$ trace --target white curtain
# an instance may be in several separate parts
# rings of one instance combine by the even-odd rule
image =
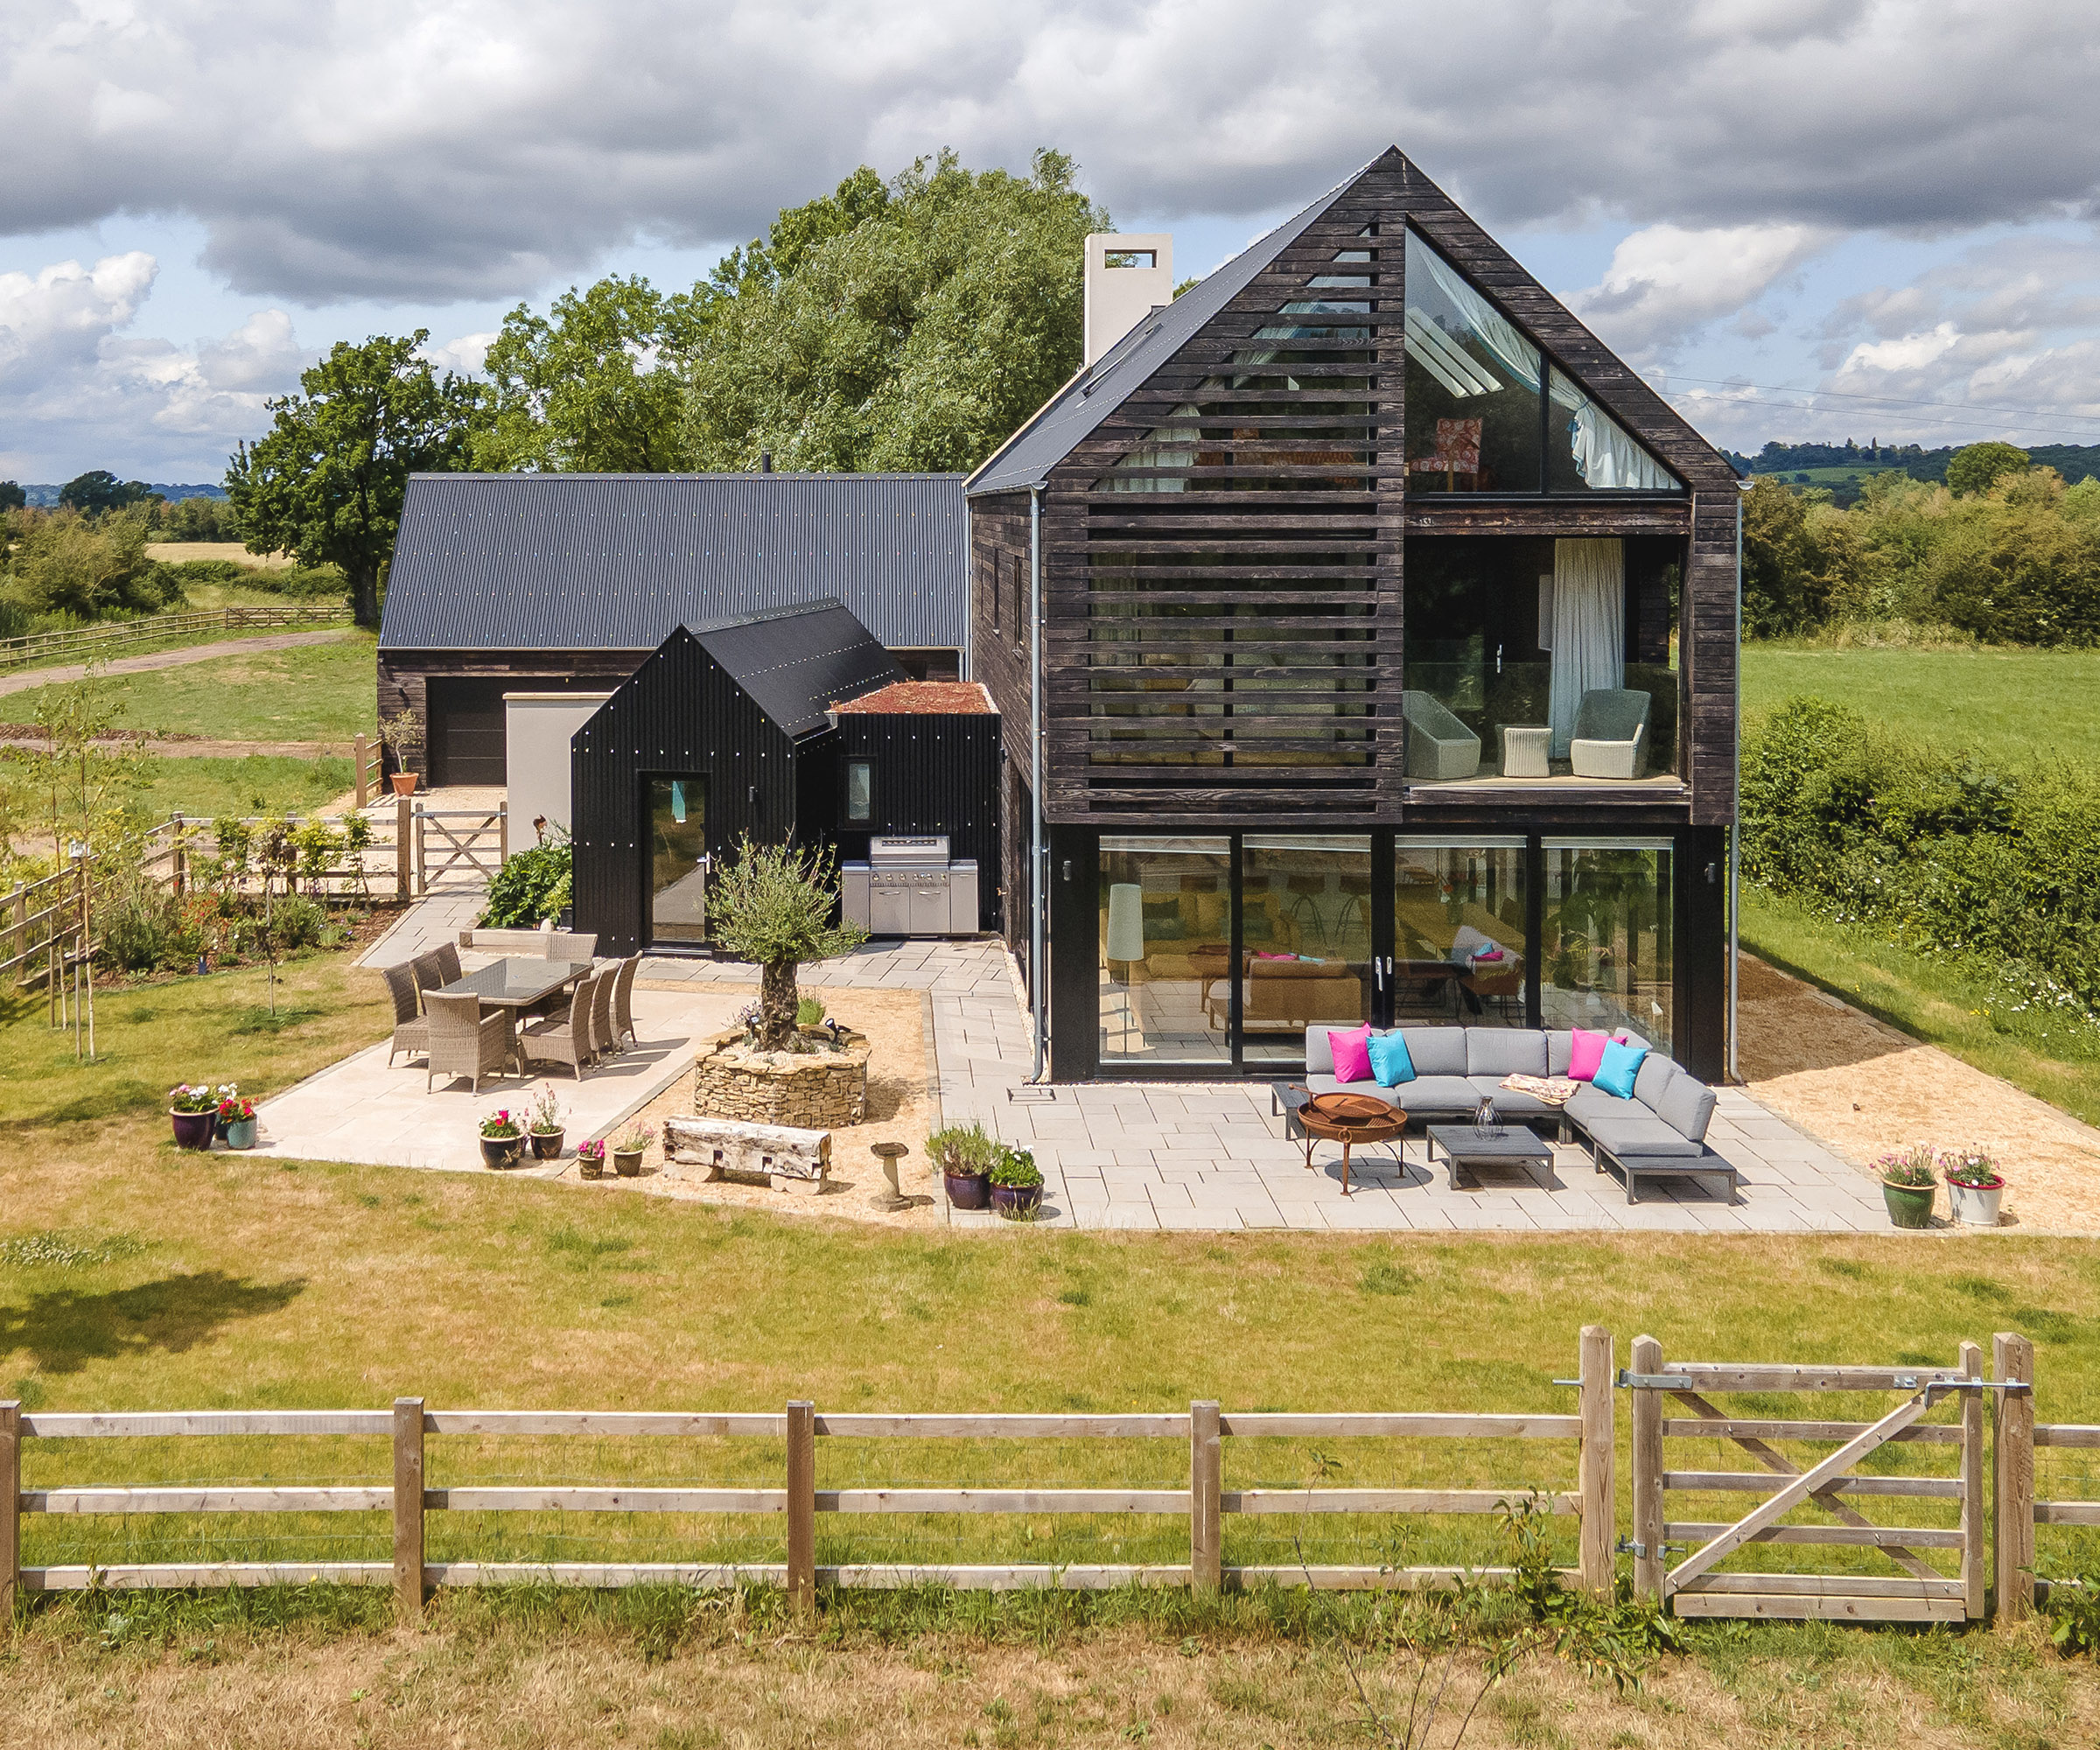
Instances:
[[[1577,710],[1586,691],[1621,688],[1624,681],[1624,567],[1622,542],[1617,539],[1564,538],[1556,541],[1552,598],[1552,634],[1549,711],[1552,757],[1567,758]]]
[[[1571,415],[1567,429],[1572,454],[1586,486],[1592,489],[1668,491],[1676,484],[1673,477],[1642,449],[1619,424],[1597,408],[1588,396],[1557,369],[1550,374],[1551,402]]]

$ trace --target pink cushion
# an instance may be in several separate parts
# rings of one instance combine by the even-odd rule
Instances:
[[[1579,1082],[1592,1082],[1601,1062],[1605,1048],[1609,1041],[1607,1035],[1602,1032],[1575,1029],[1572,1033],[1569,1066],[1566,1073],[1569,1079]]]
[[[1334,1064],[1334,1074],[1338,1082],[1346,1083],[1372,1080],[1372,1072],[1368,1052],[1370,1029],[1368,1024],[1347,1032],[1329,1031],[1327,1035]]]

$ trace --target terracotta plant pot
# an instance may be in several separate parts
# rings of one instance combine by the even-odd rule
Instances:
[[[603,1175],[604,1162],[601,1157],[579,1157],[578,1163],[580,1177],[586,1180],[599,1180]]]
[[[1886,1206],[1893,1224],[1900,1229],[1925,1229],[1930,1227],[1937,1186],[1900,1186],[1883,1180],[1882,1185]]]
[[[967,1210],[983,1210],[989,1206],[989,1177],[987,1173],[959,1174],[943,1172],[946,1194],[952,1208]]]
[[[1993,1228],[1999,1224],[2001,1201],[2006,1184],[2002,1179],[1988,1186],[1967,1186],[1949,1181],[1948,1188],[1953,1218],[1962,1225]]]
[[[626,1152],[623,1151],[612,1151],[612,1157],[617,1174],[623,1177],[634,1177],[640,1174],[644,1156],[641,1151]]]
[[[171,1110],[170,1114],[172,1122],[174,1139],[178,1147],[202,1152],[210,1150],[215,1131],[217,1117],[216,1111],[179,1112]]]
[[[396,772],[391,775],[391,784],[396,795],[405,796],[412,794],[416,788],[418,775],[413,772]]]
[[[253,1116],[244,1118],[229,1118],[225,1121],[222,1128],[224,1138],[229,1149],[240,1151],[250,1150],[256,1145],[257,1121]]]
[[[543,1160],[559,1158],[565,1132],[559,1130],[550,1132],[531,1132],[529,1138],[534,1158]]]
[[[522,1137],[500,1138],[481,1137],[479,1142],[485,1166],[492,1169],[501,1169],[515,1165],[522,1157],[525,1141]]]
[[[1040,1184],[1030,1186],[1004,1186],[994,1183],[990,1187],[990,1207],[1005,1220],[1017,1220],[1036,1213],[1040,1208],[1043,1188]]]

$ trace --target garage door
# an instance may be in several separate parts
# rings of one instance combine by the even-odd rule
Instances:
[[[431,785],[503,786],[507,782],[504,693],[512,690],[538,690],[539,682],[504,678],[432,678],[428,683],[429,746]]]

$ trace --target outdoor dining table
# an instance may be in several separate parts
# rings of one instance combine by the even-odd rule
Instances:
[[[512,1051],[514,1056],[519,1018],[551,996],[560,992],[592,970],[590,963],[550,961],[544,958],[512,956],[497,961],[442,987],[441,995],[477,995],[484,1007],[510,1011]]]

